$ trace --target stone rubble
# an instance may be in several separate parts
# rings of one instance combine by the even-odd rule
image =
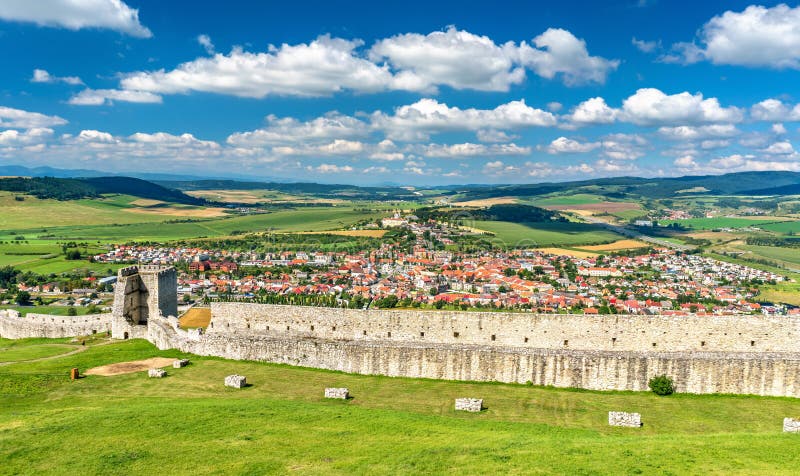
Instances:
[[[247,385],[246,382],[246,377],[244,376],[234,374],[229,376],[225,377],[225,386],[239,389],[243,388]]]
[[[349,393],[348,388],[325,388],[324,394],[325,398],[342,399],[346,399],[349,397]]]
[[[187,366],[189,363],[189,359],[177,359],[172,363],[173,368],[181,368]]]
[[[790,418],[784,418],[783,423],[783,432],[790,433],[800,433],[800,419]]]
[[[455,410],[457,411],[480,412],[483,407],[483,400],[474,398],[457,398],[455,401]]]
[[[608,414],[608,422],[610,426],[627,427],[635,427],[637,428],[642,426],[641,415],[638,413],[618,412],[610,411]]]
[[[166,376],[166,371],[160,368],[154,368],[148,370],[148,376],[151,378],[162,378]]]

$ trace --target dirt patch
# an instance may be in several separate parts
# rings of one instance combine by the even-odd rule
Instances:
[[[141,198],[130,202],[130,206],[131,205],[138,207],[150,207],[166,203],[160,200],[148,199]]]
[[[586,246],[580,246],[581,250],[600,251],[612,251],[628,249],[642,248],[650,246],[646,243],[641,241],[629,239],[620,240],[606,244]]]
[[[601,202],[599,203],[595,203],[575,205],[576,204],[566,205],[547,205],[542,207],[550,210],[569,211],[584,211],[598,213],[608,213],[612,214],[618,212],[634,210],[640,210],[640,204],[629,202]]]
[[[86,375],[113,376],[145,371],[150,369],[171,366],[176,359],[172,358],[156,357],[152,358],[136,361],[118,363],[92,368],[82,374]]]
[[[210,308],[191,308],[179,318],[179,323],[182,328],[196,328],[200,327],[205,328],[209,325],[211,318],[211,312]]]
[[[494,197],[496,198],[483,199],[466,201],[462,202],[454,202],[450,204],[454,206],[467,207],[487,207],[492,205],[503,204],[513,204],[518,203],[517,199],[513,197]]]
[[[221,208],[188,208],[166,207],[159,207],[155,208],[135,208],[127,209],[127,211],[134,213],[157,215],[163,216],[164,215],[170,216],[191,217],[208,218],[226,216],[225,209]]]
[[[600,254],[594,252],[573,250],[566,249],[560,248],[554,248],[540,248],[536,250],[540,252],[562,256],[571,256],[577,258],[587,258],[596,257]]]

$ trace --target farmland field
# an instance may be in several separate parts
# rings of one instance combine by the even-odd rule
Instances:
[[[451,474],[457,467],[459,474],[792,474],[800,463],[796,435],[781,434],[782,417],[800,414],[800,399],[718,395],[658,397],[650,393],[600,392],[475,382],[454,382],[356,375],[254,362],[241,362],[187,355],[192,363],[184,369],[169,369],[165,379],[148,379],[144,372],[109,377],[89,376],[71,383],[67,371],[155,357],[184,357],[178,351],[160,351],[145,341],[137,340],[101,345],[93,338],[83,352],[47,360],[6,365],[0,375],[0,465],[5,473],[68,474],[251,474],[299,472],[305,474],[389,474],[398,473]],[[35,339],[16,342],[13,356],[21,360],[80,347],[63,340]],[[607,425],[607,411],[622,409],[642,413],[643,428],[612,428]],[[487,409],[478,414],[458,414],[453,409],[453,399],[464,395],[483,398]],[[347,386],[354,399],[334,402],[321,397],[324,386]],[[234,373],[246,375],[251,386],[240,391],[222,386],[224,376]],[[0,339],[0,349],[9,347],[10,341]],[[79,457],[75,452],[76,441],[80,442]]]
[[[699,230],[707,230],[719,228],[731,228],[758,227],[768,229],[767,226],[773,226],[784,220],[774,217],[766,217],[762,218],[750,217],[716,217],[714,218],[694,218],[682,220],[661,220],[658,224],[665,225],[676,223],[681,226]]]
[[[545,246],[552,245],[556,246],[598,244],[613,242],[620,238],[617,234],[598,226],[584,223],[564,222],[532,223],[524,224],[496,221],[476,221],[473,226],[480,230],[484,230],[495,234],[495,239],[507,246]]]
[[[760,227],[766,230],[784,234],[795,233],[800,233],[800,221],[784,221],[786,222],[772,223]]]

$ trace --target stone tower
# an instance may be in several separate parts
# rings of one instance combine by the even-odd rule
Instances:
[[[175,268],[150,265],[141,265],[123,268],[119,270],[115,291],[112,322],[112,337],[122,339],[147,337],[147,324],[149,319],[158,315],[167,316],[177,316],[177,277]]]

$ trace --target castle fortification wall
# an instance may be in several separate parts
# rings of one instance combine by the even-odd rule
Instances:
[[[730,316],[562,315],[519,313],[482,312],[359,310],[237,303],[212,303],[212,320],[208,330],[209,334],[247,333],[261,336],[310,338],[364,342],[475,345],[498,348],[502,347],[629,352],[760,352],[791,353],[800,352],[800,318],[740,315]]]
[[[34,337],[55,338],[70,337],[110,332],[112,316],[110,313],[104,314],[93,314],[81,316],[59,316],[30,313],[23,317],[18,312],[11,310],[0,311],[0,337],[14,339]]]

